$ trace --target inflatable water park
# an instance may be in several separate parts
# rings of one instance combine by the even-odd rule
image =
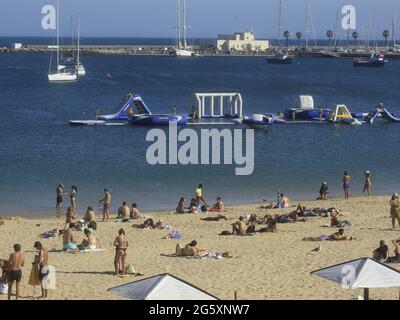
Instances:
[[[299,103],[297,107],[287,109],[282,112],[255,114],[248,116],[243,115],[243,100],[240,93],[195,93],[193,107],[190,114],[176,114],[176,109],[168,114],[154,114],[139,95],[131,92],[123,98],[121,102],[117,105],[115,113],[102,115],[96,113],[96,119],[82,120],[70,120],[70,126],[119,126],[123,125],[159,127],[168,126],[171,121],[180,126],[191,125],[243,125],[256,128],[282,124],[333,124],[354,125],[371,124],[381,120],[394,123],[400,123],[400,117],[395,113],[391,112],[380,103],[373,111],[368,113],[362,112],[350,112],[346,105],[342,104],[335,105],[331,108],[321,107],[315,107],[313,97],[308,95],[299,95]]]

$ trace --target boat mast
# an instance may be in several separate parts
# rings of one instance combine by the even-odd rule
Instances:
[[[57,0],[57,9],[56,20],[57,38],[57,73],[59,73],[60,56],[59,39],[59,0]]]
[[[306,22],[306,50],[308,50],[309,39],[309,35],[310,29],[309,31],[310,25],[309,27],[310,21],[309,22],[310,18],[310,0],[307,0],[307,5]]]
[[[77,64],[79,67],[80,63],[80,15],[78,12],[78,28],[77,45]]]
[[[396,24],[397,16],[395,15],[392,21],[392,35],[393,47],[397,46],[396,45]]]
[[[279,46],[282,46],[281,41],[282,34],[281,33],[282,27],[281,23],[282,15],[282,0],[279,0],[279,9],[278,26],[278,34]]]
[[[187,34],[186,17],[186,0],[183,0],[183,9],[182,7],[183,15],[183,44],[185,51],[187,48]]]
[[[181,49],[182,44],[181,43],[181,0],[177,0],[177,16],[178,20],[177,33],[177,43],[178,49]]]

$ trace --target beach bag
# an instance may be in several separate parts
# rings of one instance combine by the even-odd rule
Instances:
[[[88,227],[93,230],[97,230],[97,223],[94,221],[93,221],[89,223]]]
[[[135,274],[137,273],[133,265],[127,264],[126,267],[126,273],[129,274]]]
[[[5,281],[0,281],[0,294],[8,294],[8,285],[6,281],[4,280]]]

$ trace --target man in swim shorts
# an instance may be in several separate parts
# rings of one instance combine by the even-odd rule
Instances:
[[[57,194],[56,201],[56,208],[59,209],[60,209],[63,201],[63,196],[66,195],[63,184],[60,183],[57,187],[56,190],[56,196]]]
[[[348,199],[349,197],[349,192],[351,181],[351,177],[350,175],[346,170],[342,179],[344,192],[345,194],[345,199]]]
[[[63,250],[66,251],[78,251],[78,248],[75,242],[74,237],[74,229],[75,225],[72,223],[69,224],[69,229],[65,230],[63,234]]]
[[[24,257],[21,251],[21,246],[20,244],[16,244],[12,247],[14,247],[14,251],[10,256],[9,260],[8,279],[8,286],[9,284],[8,293],[8,300],[11,300],[11,298],[13,283],[16,282],[16,300],[18,300],[20,291],[20,284],[22,277],[22,268],[24,265]]]

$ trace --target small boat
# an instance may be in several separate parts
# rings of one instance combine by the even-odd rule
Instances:
[[[368,59],[355,59],[353,62],[353,66],[356,67],[360,67],[379,68],[383,68],[386,64],[388,61],[384,59],[384,55],[382,54],[378,55],[374,53],[372,53],[371,57]]]
[[[59,17],[58,19],[59,11],[59,0],[57,0],[57,17],[56,21],[57,37],[57,43],[56,47],[57,51],[57,67],[55,72],[51,72],[52,62],[52,58],[50,58],[50,63],[48,77],[49,82],[68,82],[77,80],[77,76],[75,72],[72,70],[67,70],[66,66],[60,64],[60,55],[59,34]]]
[[[314,108],[314,101],[312,96],[305,96],[301,95],[303,96],[299,96],[299,106],[296,108],[291,108],[284,111],[284,117],[289,120],[295,121],[296,120],[316,120],[320,121],[326,119],[330,111],[330,109],[319,107],[321,108]]]
[[[274,55],[267,56],[267,60],[266,58],[268,64],[291,64],[293,59],[293,57],[287,54],[281,53],[280,52]]]
[[[172,122],[176,122],[177,125],[186,125],[187,123],[187,117],[182,115],[162,114],[137,114],[139,115],[134,115],[129,118],[129,122],[131,125],[138,126],[167,126]]]

